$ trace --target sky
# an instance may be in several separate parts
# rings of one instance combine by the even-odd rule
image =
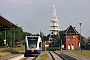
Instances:
[[[18,26],[22,26],[22,27],[25,32],[29,32],[33,34],[36,34],[40,32],[41,31],[45,34],[43,35],[47,35],[51,32],[49,31],[52,18],[53,14],[53,5],[55,5],[57,16],[57,17],[59,21],[59,25],[60,25],[59,27],[61,31],[67,29],[69,26],[70,25],[74,26],[79,33],[80,31],[80,27],[79,23],[82,23],[81,28],[81,35],[85,37],[86,37],[90,36],[90,26],[89,28],[90,24],[90,0],[0,0],[0,14],[6,18],[6,19],[15,24],[18,24]],[[65,18],[66,17],[68,18]]]

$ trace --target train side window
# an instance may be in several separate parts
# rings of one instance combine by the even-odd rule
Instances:
[[[41,41],[39,44],[39,47],[41,47]]]

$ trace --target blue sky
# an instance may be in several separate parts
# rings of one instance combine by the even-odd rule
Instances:
[[[90,36],[89,35],[90,27],[89,28],[90,22],[90,0],[0,0],[0,12],[2,16],[3,16],[10,21],[15,24],[19,24],[17,25],[22,26],[23,30],[28,32],[33,33],[35,34],[40,32],[40,30],[46,35],[50,33],[50,30],[49,32],[52,17],[53,11],[53,4],[55,5],[57,13],[57,17],[59,21],[59,23],[60,27],[59,25],[60,30],[64,30],[70,25],[75,26],[77,31],[80,32],[80,28],[79,24],[80,22],[82,23],[81,30],[81,34],[86,37]],[[66,19],[64,18],[67,17]]]

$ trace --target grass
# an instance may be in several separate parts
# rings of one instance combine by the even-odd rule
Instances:
[[[11,48],[13,49],[8,48],[4,49],[6,48],[0,48],[0,57],[6,56],[12,54],[19,54],[17,53],[21,52],[25,50],[24,47],[18,47],[16,48]]]
[[[18,52],[26,50],[25,49],[24,45],[23,47],[12,48],[17,51],[18,51]]]
[[[9,52],[0,52],[0,57],[6,56],[12,54]]]
[[[48,54],[43,54],[41,57],[44,59],[48,57]]]
[[[43,51],[40,57],[40,60],[46,60],[50,59],[50,58],[47,51]]]
[[[90,50],[82,50],[82,53],[81,51],[69,50],[68,51],[79,54],[81,55],[90,57]]]

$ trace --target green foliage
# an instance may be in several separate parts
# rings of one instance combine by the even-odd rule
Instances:
[[[1,31],[0,34],[0,46],[4,47],[2,46],[4,46],[3,42],[4,44],[4,31]]]
[[[48,40],[46,36],[45,35],[42,39],[42,40],[44,43],[47,39]]]
[[[6,30],[6,41],[8,46],[11,47],[16,47],[18,41],[19,42],[20,42],[24,45],[25,36],[28,35],[28,36],[32,35],[32,34],[28,32],[24,32],[22,28],[22,27],[17,26],[19,27],[17,28],[10,28],[10,30]],[[0,31],[0,47],[4,47],[4,41],[3,41],[5,38],[5,31]]]
[[[81,36],[81,45],[84,50],[85,48],[85,42],[84,38],[86,37]],[[80,35],[79,33],[78,38],[80,41]]]
[[[53,41],[50,45],[50,47],[58,47],[62,44],[61,43],[60,35],[53,35],[53,40],[51,41]]]

